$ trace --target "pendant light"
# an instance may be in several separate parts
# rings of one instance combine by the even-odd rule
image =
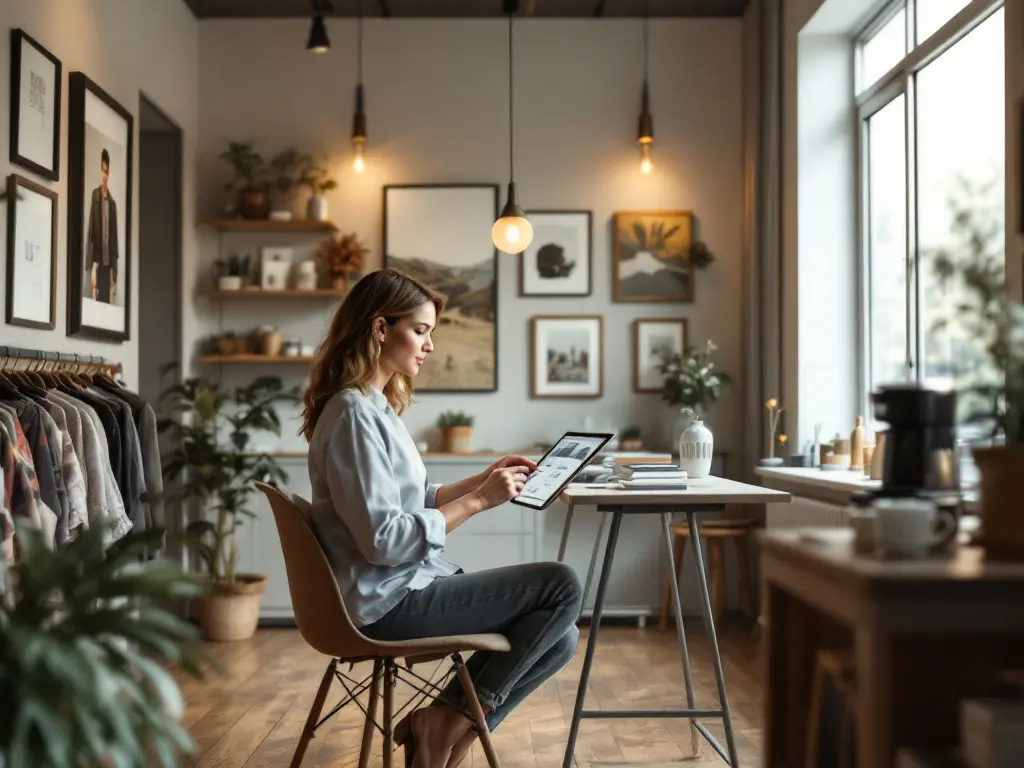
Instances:
[[[364,101],[362,77],[362,38],[363,31],[362,1],[360,0],[357,25],[357,82],[355,98],[355,112],[353,119],[351,139],[355,152],[353,166],[356,173],[362,173],[365,168],[364,150],[367,139],[366,130],[366,117],[364,113]]]
[[[313,17],[309,36],[307,44],[307,50],[316,53],[326,53],[330,48],[330,42],[328,37],[320,4],[317,0],[313,0]]]
[[[654,141],[653,132],[653,121],[649,107],[648,67],[649,51],[648,33],[649,21],[646,0],[645,0],[644,9],[643,36],[644,58],[644,75],[642,89],[642,98],[641,113],[639,119],[637,141],[641,149],[641,159],[640,170],[643,175],[649,175],[653,168],[651,157],[651,149]]]
[[[510,175],[506,203],[499,217],[492,227],[492,240],[496,248],[504,253],[515,254],[523,252],[531,243],[533,236],[532,226],[517,201],[514,177],[514,113],[513,90],[513,56],[512,17],[518,10],[518,0],[506,0],[506,10],[508,14],[509,96],[509,153]]]

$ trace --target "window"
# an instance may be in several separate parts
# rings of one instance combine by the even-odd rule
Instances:
[[[866,390],[863,406],[869,414],[867,392],[884,383],[941,379],[960,386],[989,374],[982,348],[954,324],[941,324],[965,298],[956,288],[942,287],[935,278],[936,256],[947,254],[963,258],[972,234],[986,232],[983,253],[1002,264],[1005,226],[1005,99],[1004,14],[1001,2],[954,0],[911,0],[888,7],[859,40],[858,105],[861,124],[860,138],[862,219],[863,373]],[[892,27],[901,34],[910,52],[901,54]],[[974,407],[963,398],[958,404],[962,418]],[[915,16],[907,29],[907,12]]]

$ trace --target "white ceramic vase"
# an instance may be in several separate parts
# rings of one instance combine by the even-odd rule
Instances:
[[[328,220],[328,208],[327,199],[321,195],[315,195],[309,198],[307,205],[307,217],[309,220],[324,221]]]
[[[691,422],[681,435],[679,441],[679,468],[686,472],[688,479],[698,479],[710,476],[713,453],[713,434],[706,426],[702,420],[698,417]]]

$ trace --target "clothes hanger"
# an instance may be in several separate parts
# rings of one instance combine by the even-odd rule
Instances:
[[[19,399],[23,399],[21,392],[17,389],[15,385],[8,377],[7,363],[9,359],[9,349],[3,346],[4,361],[2,366],[0,366],[0,395],[8,397],[13,397]]]
[[[79,385],[71,376],[66,369],[62,368],[56,374],[59,384],[63,384],[65,387],[74,391],[80,391],[81,389]],[[77,367],[78,357],[77,353],[74,353],[75,359],[74,365]]]

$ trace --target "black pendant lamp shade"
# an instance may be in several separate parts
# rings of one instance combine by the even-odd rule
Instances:
[[[323,53],[329,50],[330,43],[324,22],[323,16],[320,12],[316,12],[313,17],[309,37],[307,44],[307,50],[316,53]]]

